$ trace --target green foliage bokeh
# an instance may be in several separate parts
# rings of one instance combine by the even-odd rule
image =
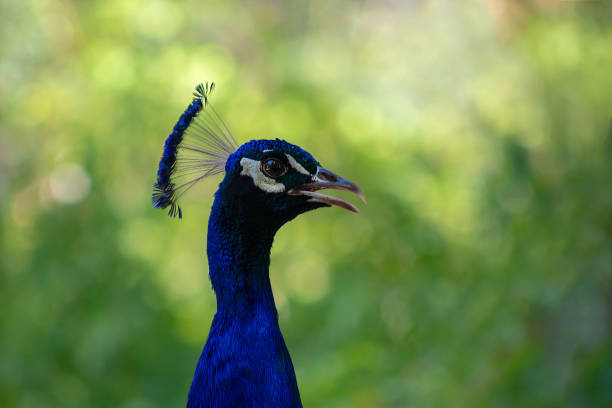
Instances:
[[[150,195],[163,142],[200,80],[217,82],[212,100],[240,143],[255,138],[283,138],[310,151],[325,167],[360,184],[369,199],[359,216],[333,207],[306,214],[280,230],[273,249],[271,275],[282,328],[293,359],[305,407],[612,407],[612,237],[611,140],[606,140],[612,109],[612,7],[599,1],[282,1],[58,0],[0,1],[0,201],[0,407],[182,407],[215,309],[204,252],[206,220],[218,178],[203,181],[183,199],[184,220],[180,222],[151,207]]]

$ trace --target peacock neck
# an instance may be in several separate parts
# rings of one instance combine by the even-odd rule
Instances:
[[[302,408],[294,370],[289,353],[280,330],[269,277],[270,251],[275,233],[286,220],[265,213],[264,209],[248,207],[242,199],[227,200],[221,188],[216,194],[209,221],[207,250],[211,282],[217,298],[217,312],[214,317],[206,344],[199,360],[189,394],[187,408],[218,407],[245,407]],[[236,197],[235,193],[227,196]]]
[[[277,319],[277,314],[269,277],[270,253],[275,233],[280,226],[262,213],[261,208],[252,208],[239,200],[227,201],[222,193],[218,191],[213,205],[209,221],[207,247],[210,277],[217,299],[217,314],[237,318],[249,316],[255,308]]]

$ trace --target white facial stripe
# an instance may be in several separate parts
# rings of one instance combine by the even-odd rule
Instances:
[[[321,182],[323,181],[318,175],[320,167],[317,167],[317,171],[315,175],[314,175],[312,179],[313,179],[313,181],[317,182]]]
[[[247,158],[243,158],[239,161],[242,167],[241,175],[245,175],[250,176],[257,187],[264,191],[272,193],[279,193],[285,191],[285,187],[284,184],[278,182],[273,179],[266,176],[261,172],[261,165],[260,161]]]
[[[310,176],[311,174],[299,163],[291,156],[291,155],[287,154],[286,155],[291,166],[297,171],[302,174]]]

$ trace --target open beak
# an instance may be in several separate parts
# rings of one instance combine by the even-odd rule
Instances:
[[[355,193],[366,204],[366,199],[364,194],[360,188],[354,183],[339,176],[324,168],[318,167],[316,175],[313,178],[313,182],[296,187],[288,191],[288,195],[303,195],[311,198],[307,201],[323,203],[333,206],[337,206],[359,214],[359,210],[353,205],[345,201],[338,198],[317,193],[317,191],[325,189],[332,189],[349,191]]]

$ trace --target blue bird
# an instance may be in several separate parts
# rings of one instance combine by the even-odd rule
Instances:
[[[187,408],[216,407],[302,407],[292,361],[281,332],[269,277],[270,253],[275,234],[283,224],[308,211],[323,207],[338,206],[354,212],[359,210],[349,202],[317,192],[324,189],[349,190],[365,200],[363,192],[353,183],[325,169],[306,150],[282,140],[252,140],[238,147],[227,127],[209,101],[215,83],[198,85],[192,102],[180,118],[167,140],[159,166],[157,181],[154,186],[153,203],[158,208],[169,208],[169,215],[182,217],[182,211],[177,202],[179,197],[201,179],[214,174],[226,173],[214,197],[208,225],[207,250],[210,280],[217,299],[217,308],[204,349],[198,362],[188,397]]]

